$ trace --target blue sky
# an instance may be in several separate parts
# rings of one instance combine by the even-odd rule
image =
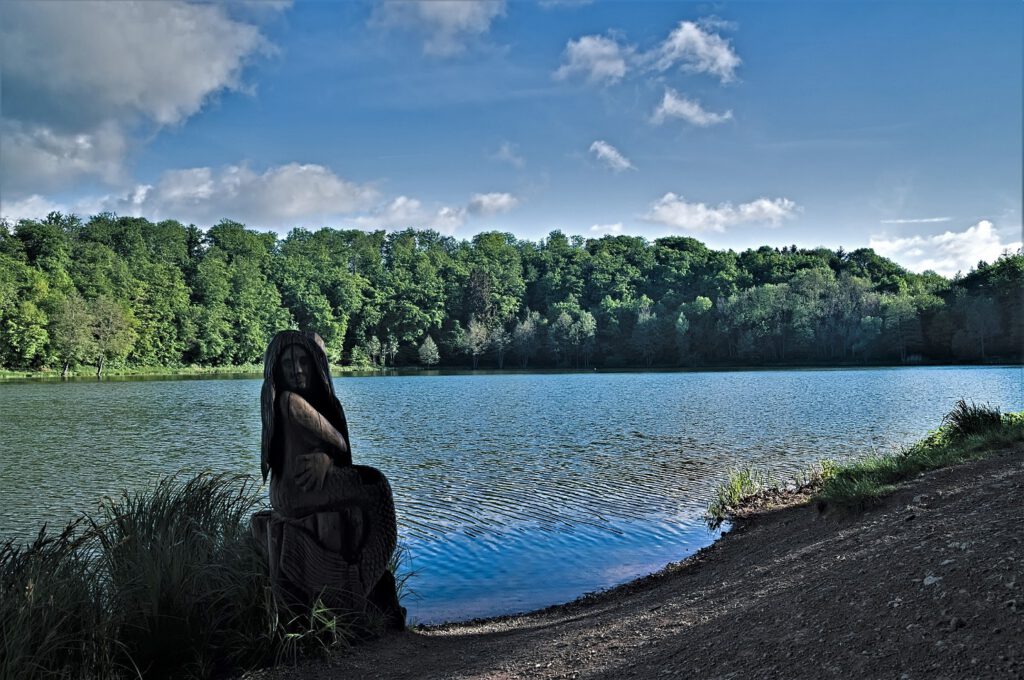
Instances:
[[[286,234],[291,227],[432,228],[464,238],[491,228],[538,240],[555,228],[574,234],[692,235],[718,249],[777,245],[871,247],[912,269],[952,274],[1021,244],[1023,3],[944,3],[404,2],[106,3],[14,2],[0,4],[3,121],[0,130],[0,213],[9,218],[41,217],[52,208],[89,215],[103,210],[210,225],[225,217]]]

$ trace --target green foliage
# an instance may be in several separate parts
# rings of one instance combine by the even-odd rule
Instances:
[[[290,326],[316,331],[324,338],[331,361],[384,365],[416,361],[417,350],[430,335],[447,363],[502,366],[508,356],[522,366],[589,367],[949,361],[1021,361],[1024,336],[1024,253],[1009,254],[951,281],[932,273],[916,275],[867,249],[853,251],[764,247],[739,253],[711,250],[693,238],[612,236],[589,240],[556,231],[540,242],[519,241],[509,234],[488,231],[462,242],[430,230],[379,231],[295,229],[284,239],[225,220],[205,232],[170,220],[157,223],[105,213],[87,220],[52,212],[42,220],[23,220],[0,230],[0,368],[22,370],[56,368],[87,361],[124,367],[227,366],[258,362],[273,332]],[[80,358],[82,320],[68,312],[66,300],[82,298],[86,310],[113,330],[89,359]]]

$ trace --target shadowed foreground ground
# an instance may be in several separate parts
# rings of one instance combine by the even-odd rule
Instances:
[[[774,511],[757,517],[692,558],[652,576],[573,603],[517,617],[445,626],[390,636],[343,656],[252,674],[261,680],[340,678],[683,678],[795,677],[800,678],[1024,678],[1024,456],[1021,447],[982,461],[930,473],[903,487],[874,510],[852,517],[834,516],[806,506]]]

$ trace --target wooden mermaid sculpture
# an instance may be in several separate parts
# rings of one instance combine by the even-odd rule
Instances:
[[[353,465],[345,414],[334,392],[322,339],[317,334],[284,330],[275,336],[266,350],[262,394],[262,473],[265,481],[270,474],[271,511],[253,515],[253,533],[266,549],[274,591],[281,603],[294,613],[308,612],[318,597],[323,604],[335,610],[364,611],[369,603],[385,614],[389,627],[404,627],[404,613],[397,601],[394,578],[387,568],[398,540],[392,492],[385,476],[373,467]]]

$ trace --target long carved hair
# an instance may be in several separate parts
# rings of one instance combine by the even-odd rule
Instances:
[[[297,345],[306,351],[313,360],[316,370],[311,379],[308,395],[304,395],[316,410],[324,416],[344,437],[346,444],[350,444],[347,422],[341,405],[335,394],[324,344],[322,338],[314,332],[287,330],[276,334],[268,346],[264,358],[264,380],[261,393],[262,434],[261,441],[261,472],[265,482],[270,470],[280,473],[282,444],[279,429],[275,427],[278,368],[279,360],[288,346]],[[338,464],[347,464],[351,462],[350,451],[341,459],[337,452],[331,452]]]

